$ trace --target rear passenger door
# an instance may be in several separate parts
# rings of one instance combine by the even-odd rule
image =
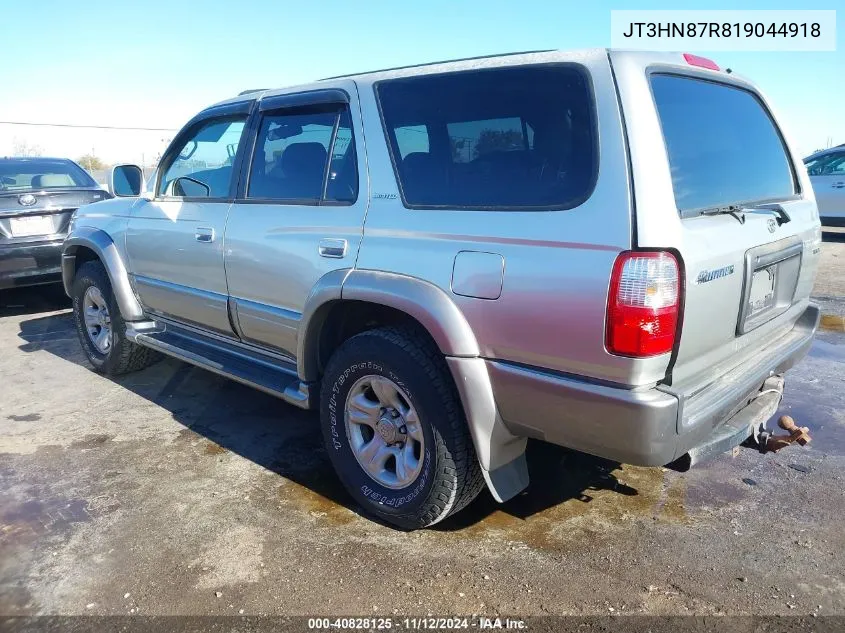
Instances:
[[[367,205],[367,192],[359,183],[359,175],[366,172],[359,140],[361,126],[353,83],[348,90],[332,89],[264,97],[254,126],[257,131],[244,168],[242,183],[230,212],[225,238],[226,244],[225,264],[233,315],[243,341],[294,356],[299,323],[307,297],[319,279],[333,270],[353,267],[362,235],[362,226]]]
[[[176,138],[161,161],[154,199],[139,201],[129,221],[126,240],[133,285],[145,310],[151,313],[234,337],[228,312],[226,280],[223,257],[223,236],[227,216],[237,185],[239,150],[252,102],[243,102],[207,111],[190,122]]]

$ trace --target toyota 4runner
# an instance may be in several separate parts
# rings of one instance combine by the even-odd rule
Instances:
[[[581,52],[532,52],[377,71],[278,90],[250,91],[202,111],[175,137],[146,188],[136,166],[115,167],[111,185],[115,198],[79,208],[63,247],[62,272],[84,350],[97,372],[113,375],[144,368],[162,352],[262,390],[300,407],[319,410],[326,449],[343,484],[363,509],[405,529],[428,526],[463,508],[486,486],[502,502],[527,487],[526,438],[535,438],[629,464],[687,466],[759,435],[783,398],[783,373],[808,352],[820,312],[809,300],[820,252],[820,220],[806,171],[777,124],[769,105],[755,85],[699,56],[593,50]]]

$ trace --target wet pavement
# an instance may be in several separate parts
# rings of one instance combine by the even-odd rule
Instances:
[[[845,335],[835,327],[820,333],[808,357],[789,374],[782,411],[812,429],[812,444],[763,456],[750,449],[697,466],[687,473],[623,465],[539,443],[528,447],[532,487],[512,501],[499,506],[485,492],[470,508],[430,530],[404,534],[363,517],[337,481],[324,452],[316,417],[258,392],[170,359],[115,381],[94,374],[86,364],[62,293],[18,291],[0,298],[0,614],[372,614],[445,613],[596,614],[845,613],[845,475],[845,391],[842,379]]]

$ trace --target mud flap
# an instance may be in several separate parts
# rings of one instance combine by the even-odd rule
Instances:
[[[527,438],[513,435],[507,428],[499,415],[485,361],[480,358],[468,358],[446,357],[460,396],[473,442],[485,481],[493,497],[500,502],[510,499],[528,486],[529,478],[525,453]]]
[[[525,452],[510,462],[491,471],[482,468],[482,474],[492,495],[497,502],[504,502],[514,497],[525,489],[529,483],[529,477]]]

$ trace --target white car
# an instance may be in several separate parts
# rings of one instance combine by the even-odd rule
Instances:
[[[823,225],[830,226],[845,226],[845,143],[832,148],[818,152],[804,159],[816,197],[820,217]]]

